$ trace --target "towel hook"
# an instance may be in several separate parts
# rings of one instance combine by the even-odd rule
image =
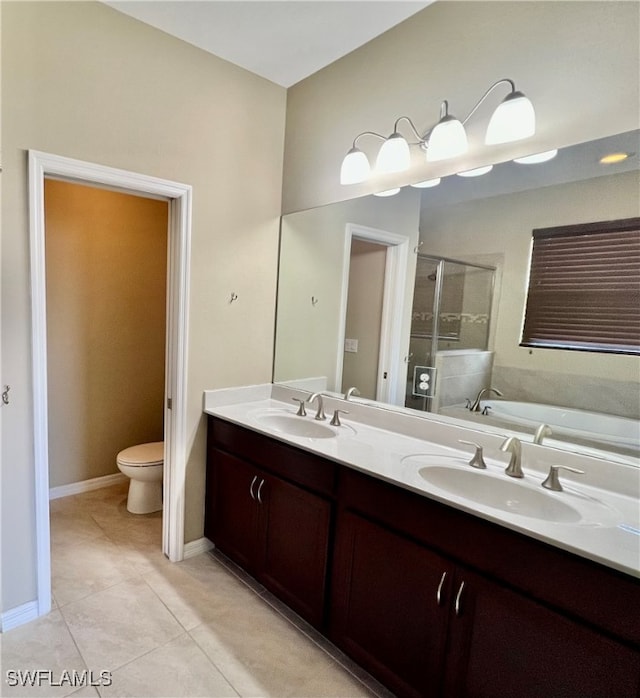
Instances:
[[[311,299],[312,306],[313,306],[317,305],[318,301],[318,298],[314,296],[312,296]]]
[[[231,294],[229,303],[232,303],[238,299],[238,297],[237,293],[233,292]]]

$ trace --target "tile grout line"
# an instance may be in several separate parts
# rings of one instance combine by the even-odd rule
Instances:
[[[206,552],[207,557],[245,588],[249,590],[291,627],[301,634],[326,656],[330,663],[340,668],[365,690],[378,698],[388,698],[392,694],[376,689],[377,681],[372,677],[367,681],[368,675],[363,677],[354,672],[353,667],[358,668],[348,657],[321,635],[311,626],[285,606],[265,588],[226,558],[215,551]],[[149,570],[136,563],[132,563],[132,574],[103,588],[72,600],[60,606],[56,600],[56,608],[83,664],[87,667],[87,662],[67,621],[65,614],[67,607],[75,601],[82,601],[121,584],[136,579],[142,582],[175,621],[180,631],[177,635],[131,659],[112,671],[118,671],[186,635],[204,657],[209,665],[221,676],[235,696],[243,696],[227,675],[224,667],[217,664],[191,633],[207,622],[202,622],[190,629],[185,626],[164,600],[160,593],[153,588],[146,578],[154,572],[162,573],[154,564]],[[102,533],[97,536],[87,536],[83,541],[106,539],[122,554],[126,553],[127,547],[123,541],[113,540],[110,536],[110,530],[103,517],[102,524],[81,507],[81,513],[86,514]],[[84,502],[79,495],[75,495],[73,505]],[[94,687],[101,698],[106,692],[99,687]],[[123,528],[136,527],[136,521],[132,520]],[[117,521],[124,523],[123,518]],[[190,576],[187,569],[184,573]],[[146,529],[142,533],[151,532]]]
[[[391,698],[392,694],[373,677],[369,680],[377,685],[372,685],[356,673],[350,665],[354,664],[352,660],[305,621],[299,617],[299,623],[282,610],[280,606],[281,602],[251,577],[247,581],[235,570],[235,564],[214,549],[206,553],[219,563],[292,626],[306,637],[336,664],[343,669],[366,689],[380,698]],[[331,644],[331,647],[326,646],[324,642],[319,641],[315,634],[319,634],[322,639]]]

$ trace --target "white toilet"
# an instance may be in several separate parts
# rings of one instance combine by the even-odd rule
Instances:
[[[117,456],[117,465],[120,471],[130,479],[127,503],[127,511],[136,514],[147,514],[162,510],[162,485],[164,454],[164,441],[141,444],[124,449]]]

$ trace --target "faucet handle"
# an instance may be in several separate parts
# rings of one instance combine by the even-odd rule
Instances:
[[[555,465],[551,465],[547,478],[542,482],[542,486],[553,491],[564,491],[559,479],[558,472],[561,469],[578,474],[585,474],[585,471],[567,466]]]
[[[333,416],[330,422],[332,426],[342,426],[339,416],[340,413],[345,414],[349,414],[349,412],[345,410],[337,409],[335,409]]]
[[[463,440],[457,440],[462,444],[469,445],[475,447],[475,452],[472,458],[468,463],[472,467],[480,469],[486,469],[486,464],[483,457],[483,448],[479,443]]]
[[[295,397],[291,399],[294,401],[299,402],[299,406],[297,411],[296,414],[298,416],[306,416],[305,404],[305,400],[300,398],[295,398]]]

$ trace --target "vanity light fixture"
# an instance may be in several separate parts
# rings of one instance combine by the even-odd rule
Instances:
[[[403,136],[395,130],[383,143],[380,149],[376,160],[375,171],[381,174],[400,172],[409,169],[411,158],[409,145]]]
[[[400,187],[396,187],[398,188],[394,188],[379,192],[375,193],[374,192],[374,196],[383,197],[388,197],[393,196],[400,192]]]
[[[452,158],[464,154],[468,149],[468,142],[463,123],[453,116],[448,113],[448,103],[446,99],[441,106],[441,110],[440,119],[431,132],[428,139],[428,146],[426,154],[426,158],[428,162],[433,162]]]
[[[557,155],[558,151],[556,148],[551,150],[542,152],[514,159],[514,162],[521,164],[534,164],[546,162],[552,159]]]
[[[467,151],[468,145],[465,124],[495,88],[506,83],[512,89],[494,111],[489,122],[485,138],[485,145],[506,143],[530,137],[535,133],[535,112],[532,104],[526,96],[515,88],[515,84],[511,79],[505,78],[497,81],[489,87],[466,117],[461,121],[449,113],[449,103],[446,99],[441,104],[439,121],[421,136],[410,117],[402,116],[396,119],[392,134],[387,137],[372,131],[365,131],[356,136],[351,148],[343,160],[339,179],[342,185],[361,183],[373,174],[367,156],[358,146],[358,141],[365,136],[371,136],[383,142],[376,160],[375,173],[394,173],[408,170],[411,164],[410,145],[417,145],[425,152],[428,163],[457,157]],[[410,142],[398,131],[401,122],[407,123],[415,140]]]
[[[426,180],[416,183],[409,185],[415,188],[429,188],[434,187],[440,184],[442,178],[436,178],[432,179]]]
[[[474,177],[481,176],[489,172],[493,169],[493,165],[488,165],[473,169],[456,173],[458,176],[465,177]]]

